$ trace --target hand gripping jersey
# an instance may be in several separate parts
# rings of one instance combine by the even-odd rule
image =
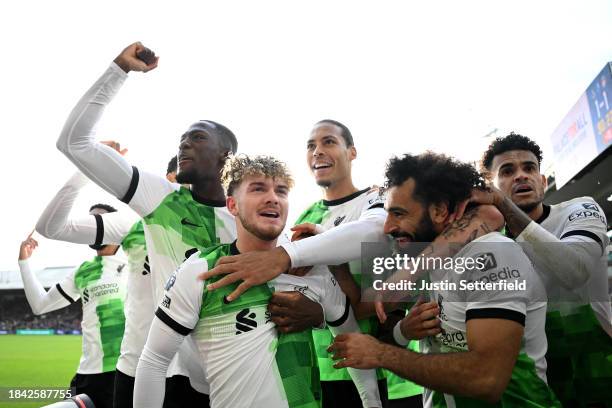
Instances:
[[[466,271],[461,274],[452,269],[432,271],[429,275],[430,283],[445,282],[454,283],[457,288],[440,286],[429,291],[430,299],[437,300],[440,308],[441,334],[421,340],[421,353],[445,353],[468,351],[466,327],[466,322],[471,319],[488,318],[509,319],[520,323],[525,327],[520,352],[512,372],[512,377],[497,406],[512,407],[561,407],[546,382],[546,339],[544,331],[546,307],[546,294],[543,284],[519,246],[511,240],[498,233],[490,233],[471,242],[458,253],[454,258],[468,258],[484,260],[483,268]],[[424,407],[470,407],[491,406],[472,399],[450,395],[427,389],[424,392]],[[525,282],[525,290],[508,288],[500,288],[496,290],[461,290],[460,280],[475,282]]]
[[[589,242],[601,248],[599,261],[593,269],[585,285],[573,291],[573,300],[564,302],[558,302],[560,296],[549,304],[547,315],[546,330],[548,341],[548,352],[546,357],[549,365],[548,381],[561,401],[568,406],[585,406],[589,402],[604,402],[612,407],[612,394],[609,389],[612,382],[612,314],[608,297],[607,250],[608,242],[605,214],[591,197],[581,197],[549,207],[545,206],[544,216],[536,223],[530,224],[522,234],[517,237],[517,242],[525,242],[525,235],[538,224],[563,242]],[[551,272],[539,252],[526,245],[525,250],[544,281],[549,294],[560,289]],[[560,244],[554,248],[560,256],[563,256]]]
[[[96,374],[115,370],[120,350],[125,325],[124,304],[127,273],[125,259],[122,254],[111,256],[97,256],[92,260],[84,263],[55,286],[70,304],[81,298],[83,311],[82,325],[82,354],[78,370],[78,374]]]
[[[191,333],[191,338],[200,353],[210,387],[211,407],[318,407],[320,394],[318,375],[310,331],[278,335],[266,309],[273,291],[299,291],[313,300],[322,304],[328,324],[335,326],[343,325],[349,316],[350,306],[348,300],[326,267],[315,267],[304,278],[284,274],[267,284],[251,288],[235,301],[228,303],[224,299],[238,284],[208,292],[205,288],[206,283],[196,280],[198,274],[214,266],[219,257],[237,254],[237,247],[233,244],[219,246],[194,255],[168,280],[163,300],[156,312],[157,317],[176,332],[184,336]],[[381,406],[377,395],[370,399],[366,399],[367,406]],[[370,388],[377,389],[373,370],[370,374]]]
[[[368,192],[369,189],[364,189],[341,199],[331,201],[321,200],[315,203],[300,215],[295,224],[306,223],[320,224],[325,231],[343,224],[358,220],[364,217],[385,215],[384,210],[384,197],[377,191]],[[347,369],[337,369],[333,367],[334,361],[326,350],[333,341],[333,337],[329,329],[313,329],[313,335],[321,378],[322,381],[351,380]],[[376,335],[378,324],[376,317],[360,320],[359,325],[363,333]],[[349,263],[351,273],[357,284],[361,286],[361,278],[360,259]],[[378,370],[380,379],[384,378],[381,370]],[[336,244],[341,247],[342,242]]]

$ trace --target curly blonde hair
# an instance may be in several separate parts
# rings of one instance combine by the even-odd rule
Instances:
[[[261,155],[250,157],[244,154],[239,155],[230,157],[226,162],[222,171],[221,180],[227,196],[231,196],[237,186],[239,186],[245,177],[254,175],[281,179],[285,181],[290,189],[294,184],[293,179],[285,163],[274,158],[274,157]]]

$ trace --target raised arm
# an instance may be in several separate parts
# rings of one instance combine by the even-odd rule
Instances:
[[[89,178],[105,190],[121,200],[127,194],[132,180],[132,167],[119,153],[109,146],[96,142],[94,138],[96,125],[100,119],[106,107],[118,92],[126,79],[129,71],[137,71],[146,72],[153,69],[157,66],[157,59],[148,66],[135,55],[146,48],[139,43],[134,43],[123,50],[106,71],[83,96],[72,111],[63,129],[57,142],[57,148],[63,153]]]
[[[19,260],[19,266],[23,282],[25,294],[34,314],[39,315],[63,308],[74,302],[78,298],[78,294],[74,294],[70,289],[74,285],[59,283],[52,287],[47,292],[36,276],[31,270],[29,264],[29,259],[32,253],[38,245],[37,241],[30,236],[20,245]],[[68,277],[65,282],[69,281],[71,277]]]

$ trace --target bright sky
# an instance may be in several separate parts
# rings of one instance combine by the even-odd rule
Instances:
[[[16,269],[19,243],[31,230],[43,208],[73,171],[73,167],[54,147],[65,118],[79,98],[124,47],[138,39],[161,56],[159,68],[148,74],[133,73],[105,115],[98,131],[99,137],[116,139],[129,148],[129,161],[143,169],[162,173],[178,145],[178,138],[191,122],[206,118],[225,124],[238,135],[240,152],[272,154],[288,162],[298,183],[291,195],[291,219],[321,195],[305,165],[305,142],[313,123],[327,117],[347,123],[354,135],[359,155],[354,165],[354,179],[358,187],[383,182],[384,163],[391,155],[430,149],[468,160],[477,159],[489,141],[482,137],[497,127],[501,136],[513,129],[538,140],[548,152],[548,137],[606,62],[612,60],[612,3],[605,1],[433,1],[429,2],[385,1],[233,1],[155,2],[151,1],[57,2],[24,0],[0,5],[0,41],[3,57],[0,69],[0,133],[3,139],[2,161],[7,182],[1,204],[0,269]],[[76,265],[94,254],[87,248],[43,239],[33,259],[34,267]],[[93,187],[85,189],[73,211],[83,215],[91,203],[110,200]]]

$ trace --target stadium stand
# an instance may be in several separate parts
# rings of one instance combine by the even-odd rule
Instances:
[[[0,334],[14,334],[19,330],[52,330],[57,334],[80,334],[80,326],[82,315],[82,309],[80,300],[63,309],[38,316],[34,315],[26,299],[19,271],[0,271]],[[40,278],[43,285],[46,289],[57,282],[73,269],[73,267],[56,267],[52,268],[46,268],[41,271],[36,272]]]

